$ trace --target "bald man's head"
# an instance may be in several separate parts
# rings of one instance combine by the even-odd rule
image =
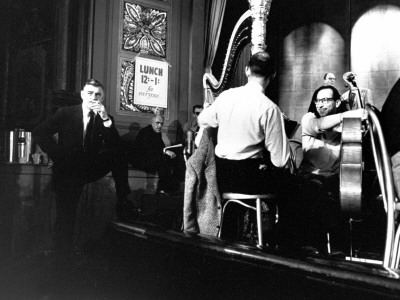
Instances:
[[[164,122],[164,117],[161,115],[154,115],[152,119],[152,124],[151,124],[154,131],[158,133],[161,133],[161,130],[163,126]]]

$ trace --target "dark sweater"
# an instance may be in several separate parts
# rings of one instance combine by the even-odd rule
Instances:
[[[382,108],[380,115],[380,120],[383,130],[389,154],[392,156],[400,151],[400,78],[393,87],[386,100]]]
[[[139,169],[150,170],[155,168],[162,161],[164,157],[163,150],[165,145],[162,139],[162,134],[154,131],[151,125],[149,125],[140,130],[133,145],[129,151],[129,155],[128,159],[132,166]]]

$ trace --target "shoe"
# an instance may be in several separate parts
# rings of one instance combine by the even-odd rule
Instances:
[[[328,253],[326,254],[330,257],[340,258],[344,258],[346,257],[345,253],[340,250],[333,249],[330,253]]]
[[[322,253],[316,247],[312,246],[302,246],[300,249],[300,250],[303,255],[310,256],[308,255],[314,256],[318,256]]]
[[[160,190],[159,193],[160,197],[168,197],[171,195],[163,190]]]
[[[141,213],[141,209],[134,206],[134,205],[131,201],[125,200],[123,201],[118,201],[116,205],[116,215],[118,220],[124,221],[128,221],[133,219],[138,216],[139,213]]]

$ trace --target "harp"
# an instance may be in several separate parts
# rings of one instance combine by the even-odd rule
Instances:
[[[235,25],[229,41],[221,74],[219,79],[215,78],[211,72],[206,72],[203,76],[204,102],[205,107],[214,102],[214,100],[220,93],[229,88],[243,85],[244,81],[244,67],[247,63],[250,55],[266,49],[265,39],[267,18],[269,13],[272,0],[249,0],[250,9],[245,12],[239,19]],[[198,147],[202,136],[203,128],[200,129],[195,139],[195,143]]]
[[[211,104],[218,95],[227,88],[234,86],[235,78],[235,72],[240,64],[239,63],[239,59],[242,55],[246,57],[246,45],[248,47],[251,41],[251,28],[252,22],[250,9],[248,10],[239,19],[235,26],[228,45],[222,70],[221,75],[218,81],[211,72],[206,72],[203,76],[204,101]]]
[[[229,41],[221,75],[218,81],[210,72],[206,72],[203,76],[203,84],[205,100],[205,103],[212,103],[215,97],[219,95],[224,90],[241,84],[243,82],[235,82],[235,72],[238,65],[243,66],[240,60],[243,53],[248,55],[244,58],[246,64],[250,55],[249,51],[243,51],[244,49],[249,50],[247,46],[251,46],[251,54],[253,54],[266,49],[265,39],[267,18],[269,14],[272,0],[249,0],[249,9],[238,20],[234,28]]]

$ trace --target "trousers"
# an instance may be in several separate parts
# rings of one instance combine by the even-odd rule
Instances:
[[[73,237],[76,220],[77,210],[81,193],[85,184],[96,181],[103,177],[111,171],[115,184],[117,201],[125,201],[127,196],[130,192],[128,180],[128,167],[126,157],[118,148],[111,148],[95,154],[85,155],[77,155],[61,162],[55,163],[53,173],[53,187],[56,199],[56,214],[54,234],[54,244],[56,252],[61,253],[68,253],[72,249],[73,243]]]

